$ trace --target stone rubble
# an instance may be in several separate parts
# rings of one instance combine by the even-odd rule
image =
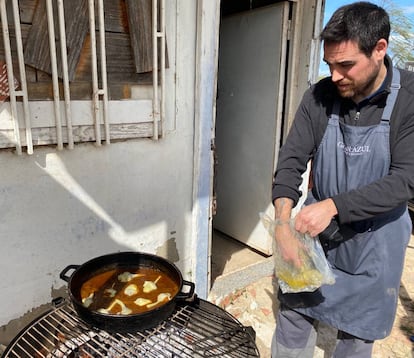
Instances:
[[[245,326],[252,326],[256,333],[256,344],[262,358],[270,358],[270,343],[276,323],[274,312],[277,312],[278,302],[276,297],[277,287],[277,281],[274,276],[266,276],[247,286],[223,297],[210,298],[212,302],[229,312]],[[414,343],[410,341],[410,336],[414,335],[414,236],[412,236],[408,247],[399,296],[397,314],[391,334],[384,339],[375,342],[372,358],[414,358]],[[331,356],[335,344],[336,330],[321,323],[319,327],[317,344],[313,358],[326,358]]]

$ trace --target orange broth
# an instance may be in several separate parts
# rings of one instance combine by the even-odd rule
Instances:
[[[169,300],[167,299],[149,308],[145,305],[140,306],[133,302],[139,298],[148,299],[153,303],[157,302],[158,295],[162,293],[166,294],[170,294],[172,299],[178,292],[179,288],[177,283],[164,273],[156,269],[147,267],[134,268],[123,267],[106,271],[96,275],[83,283],[80,292],[82,302],[88,298],[93,292],[92,303],[87,307],[95,312],[101,309],[108,309],[116,299],[120,300],[127,308],[131,310],[130,314],[143,313],[165,304]],[[143,289],[145,281],[149,281],[156,282],[156,289],[150,292],[145,293]],[[135,275],[140,275],[137,277],[133,277],[127,282],[121,282],[117,276],[127,273]],[[123,291],[130,285],[136,285],[138,289],[137,293],[130,296]],[[116,303],[109,311],[110,314],[121,314],[122,307]]]

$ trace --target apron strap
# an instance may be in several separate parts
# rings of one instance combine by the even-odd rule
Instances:
[[[330,118],[334,120],[338,120],[339,121],[340,106],[340,102],[337,98],[334,102],[331,115],[330,114]]]
[[[389,122],[398,94],[399,89],[401,88],[400,81],[400,73],[398,69],[392,66],[393,72],[392,82],[390,88],[390,92],[387,98],[381,121]],[[335,100],[332,111],[331,115],[333,119],[339,119],[340,104],[340,100]]]
[[[381,121],[389,122],[398,94],[399,89],[401,88],[400,83],[400,73],[398,69],[394,67],[393,68],[393,74],[392,81],[389,94],[386,101],[386,105],[384,109]]]

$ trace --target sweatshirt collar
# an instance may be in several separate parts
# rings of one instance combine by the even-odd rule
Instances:
[[[391,59],[387,54],[384,59],[384,62],[387,69],[387,73],[385,78],[378,90],[366,98],[362,101],[360,102],[367,102],[372,103],[376,102],[382,98],[390,93],[390,89],[392,81],[392,73],[393,75],[392,67],[392,63]]]

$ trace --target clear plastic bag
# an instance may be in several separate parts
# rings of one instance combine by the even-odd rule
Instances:
[[[335,284],[335,277],[326,258],[322,247],[318,238],[314,238],[306,234],[301,234],[294,229],[294,221],[290,220],[290,229],[293,237],[301,242],[299,254],[302,264],[300,267],[293,266],[293,263],[284,261],[281,254],[275,238],[275,229],[278,223],[265,214],[260,212],[261,221],[264,226],[271,237],[274,244],[275,272],[279,282],[279,287],[283,293],[312,292],[318,288],[325,284]]]

